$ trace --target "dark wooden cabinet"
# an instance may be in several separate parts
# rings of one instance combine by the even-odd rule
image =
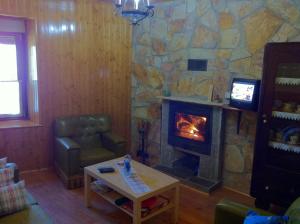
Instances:
[[[286,207],[296,198],[300,196],[300,43],[271,43],[266,45],[264,58],[263,75],[261,88],[257,127],[254,158],[251,189],[251,195],[256,198],[256,203],[257,207],[267,208],[272,203]]]

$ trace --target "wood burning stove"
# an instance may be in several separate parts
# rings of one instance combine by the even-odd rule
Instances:
[[[212,114],[212,108],[204,105],[179,102],[170,102],[169,115],[169,120],[168,143],[171,145],[181,147],[192,152],[197,154],[201,154],[210,155],[211,147],[211,134],[212,120],[211,118]]]

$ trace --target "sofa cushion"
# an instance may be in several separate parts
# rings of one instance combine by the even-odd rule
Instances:
[[[5,216],[0,218],[0,223],[3,224],[14,224],[12,223],[19,224],[51,224],[52,222],[51,220],[46,214],[40,207],[39,205],[33,205],[19,212],[17,212],[13,214]]]
[[[106,149],[102,148],[91,148],[89,149],[85,149],[80,151],[80,167],[82,168],[98,163],[108,160],[113,159],[115,156],[116,155],[112,152]]]
[[[20,182],[3,187],[0,188],[0,215],[10,214],[11,213],[19,211],[25,208],[27,205],[25,190],[25,183],[24,181],[20,181]]]
[[[11,167],[7,168],[4,168],[0,169],[0,187],[6,186],[12,183],[13,183],[14,173],[14,169]]]
[[[96,148],[100,147],[100,149],[102,145],[101,141],[101,137],[100,134],[92,134],[86,133],[81,136],[71,138],[78,144],[79,144],[82,149],[91,148]],[[86,130],[87,132],[89,131],[87,130]]]

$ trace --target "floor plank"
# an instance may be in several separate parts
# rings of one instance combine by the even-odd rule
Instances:
[[[21,174],[23,179],[24,178],[26,182],[27,188],[33,195],[40,204],[43,209],[51,216],[55,223],[60,224],[131,224],[131,218],[126,214],[107,202],[96,194],[92,195],[92,208],[89,209],[84,207],[83,192],[83,188],[72,190],[66,190],[53,170]],[[222,188],[209,195],[194,190],[187,187],[182,186],[180,190],[179,224],[208,224],[213,223],[214,209],[217,202],[224,197],[249,205],[253,205],[253,199],[244,195]],[[144,223],[147,224],[168,224],[170,219],[170,214],[166,213],[161,215]]]

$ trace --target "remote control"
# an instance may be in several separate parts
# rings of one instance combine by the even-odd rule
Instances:
[[[99,167],[98,169],[100,173],[110,173],[115,172],[115,169],[112,167]]]

